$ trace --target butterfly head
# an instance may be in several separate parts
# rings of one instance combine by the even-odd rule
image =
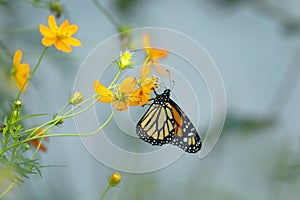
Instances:
[[[162,94],[156,94],[156,97],[154,99],[154,103],[158,104],[162,104],[169,101],[170,95],[170,89],[166,89]]]
[[[168,96],[169,98],[170,95],[170,91],[172,90],[168,89],[165,89],[162,95]]]

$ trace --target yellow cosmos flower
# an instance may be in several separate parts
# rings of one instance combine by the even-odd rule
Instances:
[[[133,63],[132,56],[130,52],[128,51],[123,52],[125,53],[120,52],[120,61],[118,63],[119,68],[122,70],[126,69],[127,68],[131,68]]]
[[[29,76],[30,71],[30,67],[29,65],[25,63],[21,63],[22,57],[22,51],[18,49],[15,53],[13,61],[13,70],[12,70],[14,78],[15,78],[17,87],[21,90],[22,89],[22,93],[24,93],[28,84],[27,79]],[[21,88],[23,87],[23,89]]]
[[[66,20],[58,27],[56,23],[55,19],[53,15],[49,15],[48,22],[49,28],[42,24],[41,23],[39,28],[41,33],[44,37],[42,40],[42,44],[47,47],[48,47],[54,44],[55,48],[61,51],[66,52],[71,52],[72,50],[71,46],[81,46],[81,42],[77,39],[76,38],[72,38],[72,35],[78,30],[78,26],[76,25],[69,25],[69,21],[67,20]]]
[[[147,54],[148,58],[147,56],[146,61],[149,60],[150,60],[151,64],[153,63],[153,64],[156,69],[160,74],[165,75],[167,74],[167,70],[161,67],[158,63],[159,59],[163,58],[163,57],[167,56],[168,52],[165,50],[160,49],[152,48],[150,44],[150,39],[149,35],[145,34],[143,36],[145,50]]]
[[[157,88],[158,88],[158,78],[154,76],[148,77],[150,73],[151,69],[150,67],[151,63],[150,62],[147,64],[142,66],[141,74],[140,75],[140,79],[138,80],[138,84],[140,87],[138,90],[138,95],[140,98],[140,103],[143,107],[145,104],[149,104],[150,94],[152,92]]]
[[[102,102],[108,103],[112,103],[114,107],[115,108],[120,111],[124,111],[128,109],[128,106],[135,106],[139,105],[140,98],[137,95],[137,93],[135,87],[137,82],[135,78],[133,77],[127,77],[129,78],[125,78],[118,88],[117,88],[115,92],[113,92],[104,86],[97,80],[94,81],[94,87],[95,93],[99,95],[100,96],[99,101]]]

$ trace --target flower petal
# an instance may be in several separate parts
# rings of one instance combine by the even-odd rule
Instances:
[[[30,66],[28,64],[24,63],[17,65],[16,68],[16,73],[19,73],[28,75],[30,71]]]
[[[42,24],[40,24],[39,29],[41,34],[45,37],[54,37],[55,35],[56,34],[52,32],[50,28],[47,27]]]
[[[25,79],[24,74],[17,74],[15,75],[16,83],[16,84],[19,90],[21,90],[24,84],[26,85],[24,87],[22,91],[23,94],[26,90],[26,88],[28,84],[28,82],[25,84],[26,81],[27,77]]]
[[[134,91],[137,81],[136,81],[135,77],[128,77],[124,79],[119,88],[122,94],[123,93],[129,95]]]
[[[154,62],[153,64],[155,68],[158,72],[159,73],[162,75],[166,76],[168,73],[168,71],[157,63],[158,62]]]
[[[150,42],[150,38],[148,34],[144,34],[143,36],[143,40],[145,49],[147,55],[149,55],[149,50],[151,47]]]
[[[162,49],[160,49],[152,48],[150,44],[150,38],[148,34],[144,34],[143,37],[145,50],[147,54],[153,62],[160,58],[165,57],[167,55],[167,51]]]
[[[151,62],[146,63],[148,64],[142,66],[142,68],[140,76],[142,82],[147,78],[151,70],[150,65],[151,67]]]
[[[128,109],[127,104],[123,101],[113,101],[113,107],[118,110],[121,111],[126,111]]]
[[[51,14],[48,18],[48,22],[49,28],[50,28],[52,32],[54,32],[58,29],[55,19],[56,18],[52,15]]]
[[[149,51],[148,56],[150,56],[150,59],[154,62],[155,62],[159,59],[164,57],[167,56],[168,52],[166,50],[160,49],[153,48],[149,49]]]
[[[69,27],[69,22],[70,21],[66,20],[60,25],[59,30],[62,32],[66,32],[68,27]]]
[[[22,52],[19,48],[18,50],[16,50],[13,61],[13,65],[15,65],[12,67],[16,68],[16,66],[20,64],[22,57]]]
[[[42,39],[42,44],[47,47],[48,47],[54,44],[56,40],[57,39],[53,38],[46,37]]]
[[[69,25],[66,30],[71,37],[75,32],[77,32],[78,28],[78,26],[76,25]]]
[[[70,47],[71,46],[65,43],[61,41],[63,40],[56,40],[54,44],[57,49],[64,52],[71,52],[72,50],[72,48]]]
[[[142,99],[141,98],[140,96],[141,88],[139,88],[135,90],[128,99],[129,100],[128,103],[129,106],[136,106],[140,104]],[[149,96],[150,98],[150,95]]]
[[[78,39],[74,38],[67,38],[63,39],[64,42],[70,44],[68,45],[77,46],[81,46],[81,43]]]
[[[145,49],[146,48],[151,48],[150,42],[150,38],[148,34],[143,34],[143,40]]]
[[[94,90],[96,94],[100,95],[100,97],[99,101],[108,103],[111,102],[112,102],[113,97],[113,93],[112,91],[108,89],[104,86],[97,80],[95,80],[94,83]]]

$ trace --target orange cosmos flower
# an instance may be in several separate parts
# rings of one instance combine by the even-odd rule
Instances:
[[[67,20],[66,20],[58,27],[56,23],[55,19],[53,15],[49,15],[48,22],[49,28],[41,24],[39,28],[41,33],[44,37],[42,40],[42,44],[47,47],[48,47],[54,44],[55,48],[61,51],[66,52],[71,52],[72,50],[71,46],[81,46],[81,42],[77,39],[76,38],[72,38],[72,35],[78,30],[78,26],[76,25],[69,25],[69,21]]]
[[[151,69],[150,67],[151,63],[150,62],[147,64],[142,66],[141,74],[140,75],[140,79],[138,80],[138,84],[140,87],[138,90],[138,95],[140,98],[140,103],[143,107],[145,104],[149,104],[150,94],[154,89],[158,88],[158,78],[154,76],[148,77],[150,73]]]
[[[95,93],[99,95],[100,96],[99,101],[102,102],[108,103],[112,103],[114,107],[115,108],[120,111],[124,111],[128,109],[128,106],[135,106],[139,105],[140,98],[137,95],[137,91],[135,88],[137,82],[135,78],[133,77],[127,77],[129,78],[125,78],[118,88],[117,87],[116,92],[113,92],[104,86],[97,80],[94,81],[94,87]]]
[[[167,70],[161,67],[158,63],[159,59],[163,58],[163,57],[167,56],[168,52],[165,50],[160,49],[152,48],[150,44],[150,39],[149,35],[145,34],[143,36],[145,50],[147,54],[148,58],[147,56],[145,63],[148,60],[150,60],[151,64],[153,63],[153,64],[156,69],[160,74],[165,75],[167,74]]]
[[[48,151],[47,150],[46,146],[45,146],[42,144],[40,139],[33,139],[35,140],[31,140],[30,143],[36,148],[40,147],[39,148],[39,150],[44,152]],[[37,130],[35,134],[35,135],[40,136],[40,135],[44,135],[43,130],[42,128],[41,128]]]
[[[29,65],[25,63],[21,63],[22,57],[22,51],[18,49],[15,53],[13,61],[13,67],[12,71],[14,78],[15,78],[17,87],[21,90],[22,88],[22,93],[24,93],[28,84],[27,79],[29,77],[30,67]]]

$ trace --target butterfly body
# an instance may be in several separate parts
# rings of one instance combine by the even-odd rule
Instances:
[[[153,101],[149,108],[144,115],[137,124],[136,129],[137,135],[143,140],[153,145],[161,145],[170,143],[182,149],[187,152],[191,153],[195,153],[200,150],[202,145],[201,140],[198,134],[196,129],[190,120],[182,110],[170,97],[170,90],[166,89],[162,94],[156,94],[156,97],[152,99]]]

